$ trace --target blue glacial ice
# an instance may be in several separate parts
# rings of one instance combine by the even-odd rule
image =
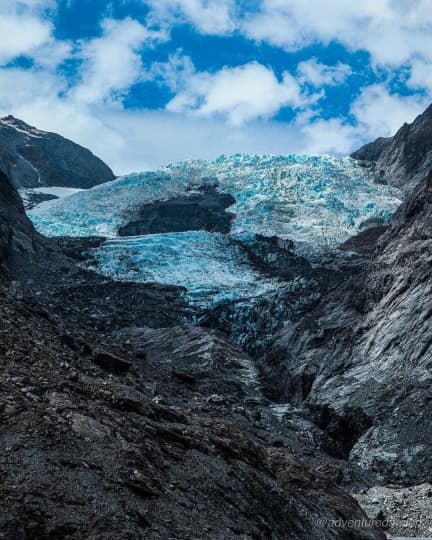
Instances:
[[[370,218],[389,218],[400,203],[400,193],[393,188],[376,184],[368,171],[349,158],[339,158],[328,156],[305,156],[292,154],[284,156],[259,156],[237,155],[219,158],[213,161],[186,161],[173,164],[155,171],[129,175],[114,181],[54,202],[47,208],[35,209],[29,214],[39,231],[49,236],[87,236],[91,235],[116,236],[118,229],[134,218],[144,204],[181,195],[201,185],[217,183],[219,191],[231,194],[238,201],[230,210],[235,216],[232,233],[236,235],[252,235],[256,233],[293,239],[298,246],[307,245],[308,248],[339,243],[356,233],[361,223]]]
[[[88,190],[84,190],[63,199],[52,201],[49,207],[43,206],[37,207],[28,213],[38,231],[47,236],[72,236],[76,237],[99,236],[115,236],[120,227],[130,221],[142,205],[152,201],[172,198],[186,191],[186,182],[183,186],[166,174],[157,172],[147,172],[123,177]]]
[[[277,280],[267,279],[252,269],[246,256],[239,246],[231,242],[229,237],[218,233],[211,233],[204,231],[160,234],[136,237],[109,239],[105,244],[92,251],[92,257],[96,264],[93,268],[104,275],[120,280],[139,282],[154,282],[181,285],[188,290],[188,300],[193,306],[200,307],[214,306],[227,301],[235,301],[245,298],[259,297],[276,289],[279,284]]]
[[[154,281],[187,287],[190,302],[202,305],[214,305],[227,300],[239,300],[268,294],[279,285],[277,281],[264,278],[254,271],[232,239],[252,240],[256,233],[294,240],[298,253],[306,256],[336,246],[358,232],[362,223],[372,218],[389,219],[400,203],[400,193],[393,188],[375,183],[370,172],[351,159],[326,156],[305,156],[292,154],[284,156],[259,156],[237,155],[219,158],[213,161],[188,161],[172,164],[155,171],[129,175],[91,189],[51,202],[49,206],[36,208],[28,213],[37,229],[48,236],[86,236],[97,235],[109,237],[106,243],[92,253],[98,272],[123,280],[147,282]],[[235,215],[231,235],[226,236],[199,231],[116,239],[118,228],[137,218],[142,205],[183,195],[204,185],[216,185],[219,191],[233,196],[237,202],[228,210]]]

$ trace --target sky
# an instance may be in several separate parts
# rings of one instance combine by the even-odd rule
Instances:
[[[195,158],[210,159],[233,153],[328,153],[344,155],[376,137],[392,135],[404,122],[410,122],[432,102],[432,0],[364,0],[357,2],[337,0],[1,0],[0,9],[0,116],[11,114],[41,129],[57,132],[93,150],[119,174],[148,169],[177,160]]]

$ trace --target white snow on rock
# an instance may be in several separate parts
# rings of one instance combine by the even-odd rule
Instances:
[[[47,195],[51,195],[57,199],[64,198],[84,190],[76,188],[60,187],[53,186],[51,187],[27,188],[22,188],[18,190],[20,195],[24,202],[25,208],[31,201],[33,196],[40,194]],[[31,207],[35,208],[38,207],[39,211],[43,210],[45,211],[52,206],[55,199],[53,200],[44,201]]]

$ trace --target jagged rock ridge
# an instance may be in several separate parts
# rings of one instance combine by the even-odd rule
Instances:
[[[352,154],[353,158],[370,162],[374,162],[377,176],[379,181],[384,182],[402,189],[406,192],[412,191],[415,187],[432,169],[432,104],[425,112],[417,117],[412,124],[404,124],[393,138],[379,138],[374,142],[366,145]]]

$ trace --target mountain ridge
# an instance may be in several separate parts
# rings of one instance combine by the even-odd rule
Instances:
[[[364,146],[351,155],[355,159],[372,163],[379,181],[392,185],[403,190],[407,193],[411,193],[417,184],[425,178],[432,168],[432,105],[431,105],[410,124],[404,124],[393,137],[385,138],[380,138]]]
[[[15,188],[31,188],[52,186],[82,188],[88,188],[115,179],[114,174],[109,167],[87,149],[59,135],[37,129],[12,116],[0,118],[0,168],[10,179]]]

